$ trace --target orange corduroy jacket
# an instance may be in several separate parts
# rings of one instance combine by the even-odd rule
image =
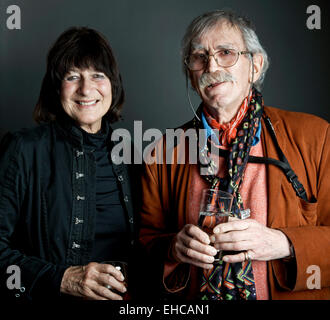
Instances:
[[[270,299],[330,299],[330,135],[328,122],[315,116],[303,113],[291,112],[265,106],[265,114],[271,119],[280,147],[306,190],[308,199],[316,198],[316,202],[306,202],[297,196],[292,186],[280,169],[273,165],[267,165],[267,179],[268,207],[267,226],[283,231],[293,244],[295,255],[295,261],[292,273],[292,262],[289,273],[287,264],[282,260],[273,260],[268,262],[268,280]],[[188,299],[197,298],[197,268],[172,262],[168,254],[173,237],[190,221],[188,209],[189,197],[189,183],[193,164],[174,164],[170,165],[153,163],[144,166],[142,180],[143,202],[141,214],[140,242],[150,255],[157,256],[164,267],[163,281],[164,289],[173,294],[179,293]],[[278,159],[278,155],[273,141],[262,120],[262,130],[261,139],[265,157]],[[176,155],[178,148],[184,144],[186,149],[188,143],[182,137],[172,151]],[[165,158],[165,139],[158,144]],[[318,282],[318,276],[320,276],[321,289],[309,289]],[[185,130],[192,127],[192,122],[181,127]]]

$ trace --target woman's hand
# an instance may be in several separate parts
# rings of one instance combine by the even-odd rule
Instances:
[[[74,266],[70,267],[65,271],[62,279],[60,291],[63,293],[88,299],[99,300],[124,300],[121,296],[112,290],[116,290],[123,293],[127,290],[123,282],[124,280],[122,273],[113,266],[108,264],[103,264],[92,262],[85,266]]]
[[[243,220],[235,219],[217,226],[213,229],[214,235],[210,237],[216,249],[228,251],[244,251],[235,255],[227,255],[223,257],[224,262],[234,263],[244,261],[246,257],[244,252],[248,251],[249,258],[252,260],[258,260],[265,261],[284,258],[290,255],[290,244],[288,239],[284,233],[278,230],[269,228],[259,223],[253,219],[247,219]]]
[[[196,226],[191,224],[186,224],[181,230],[175,237],[171,246],[172,250],[171,254],[174,259],[178,262],[191,264],[201,268],[210,269],[213,267],[214,257],[216,255],[217,251],[213,246],[209,245],[210,243],[209,235]]]

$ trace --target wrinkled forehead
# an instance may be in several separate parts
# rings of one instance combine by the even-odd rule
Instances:
[[[191,50],[208,50],[210,45],[212,45],[213,49],[219,49],[223,48],[228,49],[242,49],[245,47],[244,42],[241,31],[238,27],[230,23],[229,21],[223,20],[211,25],[207,26],[194,37],[191,42]]]

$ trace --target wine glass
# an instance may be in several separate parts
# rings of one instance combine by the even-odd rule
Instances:
[[[200,210],[199,214],[198,225],[202,230],[210,235],[213,234],[213,230],[215,226],[219,224],[228,222],[229,217],[233,217],[231,210],[232,209],[233,195],[227,192],[215,189],[204,189],[202,192],[202,197],[200,205]],[[218,250],[217,254],[214,258],[214,263],[218,263],[222,258],[223,254],[222,250]]]

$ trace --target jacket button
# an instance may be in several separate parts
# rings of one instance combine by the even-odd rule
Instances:
[[[121,183],[124,179],[122,175],[119,175],[118,178],[118,179]]]
[[[15,297],[18,298],[20,297],[20,294],[15,294]]]
[[[84,222],[84,220],[83,219],[79,219],[77,216],[75,219],[75,223],[76,225]]]
[[[133,224],[134,221],[133,218],[129,218],[129,223]]]
[[[127,195],[124,196],[124,201],[127,202],[129,201],[129,199]]]
[[[76,151],[76,157],[78,157],[84,154],[84,152],[82,151]]]
[[[80,245],[77,243],[73,242],[72,249],[79,248],[80,248]]]
[[[79,200],[85,200],[85,196],[80,196],[78,194],[76,199]]]
[[[21,287],[20,290],[20,292],[23,292],[21,293],[25,292],[25,287]]]
[[[84,174],[82,173],[76,172],[76,179],[79,179],[84,177]]]

